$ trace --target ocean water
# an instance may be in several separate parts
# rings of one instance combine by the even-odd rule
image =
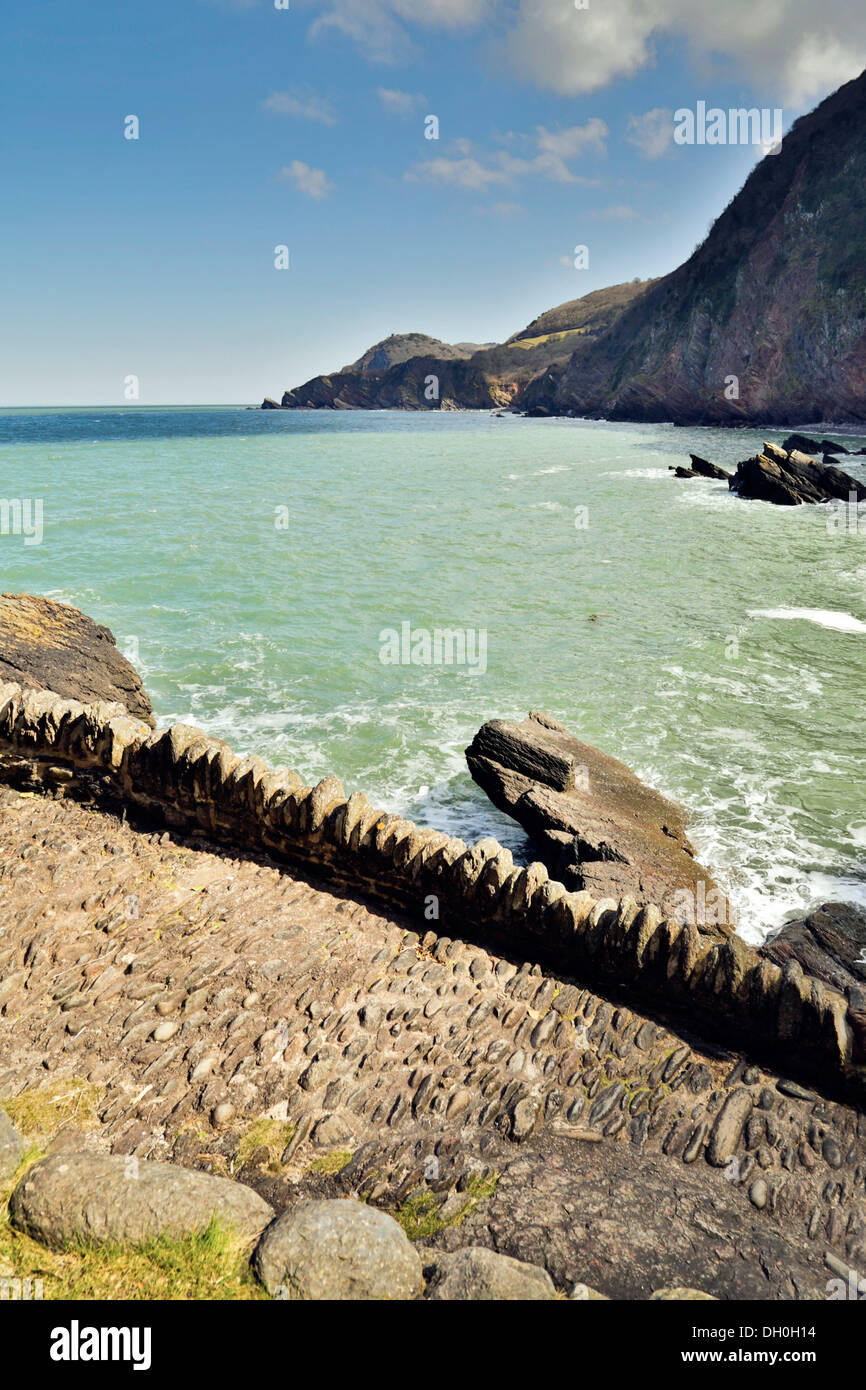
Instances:
[[[330,771],[383,806],[472,841],[488,833],[525,853],[522,831],[490,805],[468,776],[463,750],[482,721],[544,709],[685,805],[696,850],[730,892],[743,933],[754,942],[792,913],[831,897],[866,903],[864,684],[866,673],[866,513],[844,529],[822,508],[787,509],[738,500],[719,481],[676,481],[668,469],[693,451],[728,466],[781,433],[450,414],[273,412],[192,408],[0,411],[3,496],[43,501],[43,540],[0,534],[3,590],[42,593],[75,605],[110,627],[143,678],[161,725],[184,720],[314,781]],[[468,630],[475,664],[383,663],[384,631],[414,631]],[[849,470],[866,477],[865,460],[850,461]]]

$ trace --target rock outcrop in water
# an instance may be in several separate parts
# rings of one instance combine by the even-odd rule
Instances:
[[[736,473],[729,481],[729,488],[740,497],[771,502],[781,505],[793,505],[823,503],[835,500],[847,502],[853,497],[858,501],[866,500],[866,485],[833,465],[822,463],[796,450],[787,452],[784,448],[765,441],[761,453],[738,464]]]
[[[644,783],[623,763],[578,739],[546,714],[534,712],[519,724],[496,720],[484,724],[465,753],[471,774],[499,809],[514,817],[530,835],[551,875],[570,888],[616,898],[629,894],[639,902],[655,902],[669,915],[694,922],[704,932],[721,937],[732,933],[728,904],[707,871],[696,862],[680,808]]]
[[[798,451],[813,456],[818,454],[829,455],[848,454],[849,450],[844,446],[826,438],[818,440],[795,432],[789,435],[782,443],[781,448],[787,452]]]
[[[701,477],[716,480],[729,480],[732,475],[722,468],[699,456],[690,453],[690,467],[676,466],[670,466],[675,475],[682,478]]]
[[[49,689],[61,695],[87,703],[100,701],[121,703],[133,715],[155,727],[152,706],[135,669],[117,650],[113,634],[75,608],[41,597],[24,594],[1,594],[0,599],[0,679],[16,681],[26,688]]]

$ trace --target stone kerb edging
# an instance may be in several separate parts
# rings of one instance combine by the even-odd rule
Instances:
[[[540,863],[515,868],[510,851],[489,838],[472,845],[374,808],[361,792],[348,797],[336,777],[327,777],[311,789],[294,771],[272,770],[258,757],[242,759],[225,743],[181,723],[157,734],[116,704],[83,705],[45,690],[31,691],[0,683],[0,751],[8,780],[25,767],[28,778],[49,786],[77,780],[95,784],[171,827],[201,831],[218,841],[306,868],[348,890],[368,894],[421,920],[432,898],[436,900],[436,929],[526,951],[588,981],[613,984],[624,995],[680,1011],[716,1038],[782,1064],[786,1071],[858,1100],[866,1099],[866,1057],[857,1055],[844,997],[791,962],[780,969],[735,935],[720,943],[630,898],[594,900],[589,894],[568,892]]]

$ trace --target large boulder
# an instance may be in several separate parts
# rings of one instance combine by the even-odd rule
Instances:
[[[410,1300],[419,1294],[423,1286],[421,1260],[399,1224],[389,1215],[354,1199],[302,1201],[273,1223],[257,1247],[252,1261],[258,1277],[272,1295],[292,1300]]]
[[[540,1266],[523,1262],[482,1247],[468,1247],[451,1254],[445,1253],[436,1255],[430,1270],[427,1297],[434,1301],[539,1301],[556,1299],[556,1291],[548,1272]]]
[[[696,858],[685,832],[684,812],[678,806],[644,784],[625,764],[574,737],[565,727],[547,715],[535,712],[519,723],[496,720],[484,724],[465,753],[471,774],[498,808],[515,818],[529,834],[550,874],[571,889],[588,891],[600,898],[630,895],[641,904],[656,903],[666,915],[693,921],[707,934],[718,937],[732,934],[728,901]]]
[[[43,1159],[29,1169],[11,1196],[9,1213],[14,1227],[53,1248],[77,1239],[133,1246],[163,1236],[179,1239],[205,1230],[214,1217],[233,1232],[246,1248],[251,1248],[275,1215],[271,1207],[251,1189],[232,1180],[162,1162],[138,1160],[130,1157],[61,1152]]]
[[[823,503],[837,500],[848,502],[853,495],[857,501],[866,500],[866,485],[830,464],[820,463],[815,459],[797,450],[790,451],[765,441],[762,452],[738,464],[736,472],[729,480],[729,489],[740,497],[772,502],[778,505],[793,505]]]
[[[99,625],[75,608],[39,596],[3,593],[0,597],[0,679],[19,683],[24,688],[49,689],[62,696],[88,704],[100,701],[121,703],[133,716],[154,727],[155,723],[151,704],[134,667],[117,649],[114,636],[107,627]]]

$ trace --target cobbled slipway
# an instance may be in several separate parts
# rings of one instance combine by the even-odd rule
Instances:
[[[613,1297],[644,1298],[660,1286],[692,1286],[722,1298],[826,1299],[830,1281],[866,1272],[866,1117],[719,1048],[711,1048],[538,966],[427,931],[254,856],[235,857],[201,839],[147,829],[93,805],[4,787],[0,789],[0,1102],[66,1079],[86,1080],[97,1099],[95,1123],[80,1127],[73,1118],[53,1137],[53,1146],[162,1159],[236,1176],[282,1210],[303,1197],[358,1195],[390,1212],[423,1212],[418,1244],[447,1251],[478,1244],[545,1267],[561,1290],[579,1281]]]

